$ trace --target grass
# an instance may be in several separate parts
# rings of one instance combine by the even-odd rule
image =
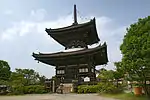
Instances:
[[[100,95],[106,97],[110,98],[114,98],[122,100],[150,100],[150,98],[148,98],[145,96],[135,96],[134,94],[130,93],[122,93],[118,94],[102,94]]]

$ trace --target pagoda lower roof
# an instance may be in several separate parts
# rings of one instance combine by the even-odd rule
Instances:
[[[73,24],[69,26],[61,28],[53,29],[50,28],[50,29],[45,28],[47,29],[45,30],[48,34],[49,35],[55,40],[62,45],[66,47],[70,44],[67,44],[71,41],[76,40],[80,40],[84,42],[85,42],[86,45],[91,45],[95,43],[97,43],[101,40],[98,37],[96,28],[95,19],[95,18],[93,19],[88,22],[80,24]]]
[[[36,59],[34,60],[37,60],[43,63],[54,66],[66,65],[81,64],[87,63],[87,60],[91,59],[92,63],[93,61],[95,65],[98,65],[107,64],[108,60],[107,55],[107,46],[105,42],[103,45],[100,45],[94,48],[87,49],[75,51],[69,52],[65,52],[49,53],[43,53],[35,54],[34,52],[32,56]]]

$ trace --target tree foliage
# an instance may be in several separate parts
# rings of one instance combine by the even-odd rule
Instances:
[[[42,75],[39,75],[39,73],[32,69],[18,69],[18,68],[13,72],[10,71],[10,67],[8,63],[8,62],[1,60],[0,61],[0,85],[5,86],[6,86],[5,90],[4,90],[0,88],[0,94],[3,93],[4,93],[4,94],[8,92],[6,89],[10,89],[8,90],[11,91],[12,94],[19,94],[36,93],[46,93],[47,91],[45,89],[45,85],[44,87],[46,77]]]
[[[98,77],[99,78],[104,81],[114,80],[112,79],[114,79],[113,72],[115,71],[111,70],[108,70],[100,69],[100,73]]]
[[[1,60],[0,61],[0,80],[5,80],[5,81],[9,80],[11,74],[10,67],[8,63],[8,62]]]
[[[138,81],[136,80],[141,81],[145,84],[144,88],[146,93],[149,94],[147,90],[146,89],[146,81],[149,80],[150,80],[150,16],[147,17],[142,19],[137,20],[139,21],[137,23],[131,24],[129,28],[127,28],[127,32],[125,36],[124,37],[123,42],[120,47],[120,49],[122,53],[123,57],[121,62],[119,62],[115,63],[119,70],[125,73],[127,72],[132,79]]]
[[[16,71],[14,72],[12,72],[11,76],[10,80],[11,79],[13,85],[17,84],[20,85],[26,86],[30,85],[34,85],[38,84],[43,85],[45,81],[45,76],[40,76],[39,73],[36,72],[32,69],[16,69]]]
[[[100,68],[100,73],[98,77],[99,78],[102,80],[109,81],[116,80],[122,78],[123,78],[124,74],[122,73],[123,72],[117,69],[118,70],[107,70],[103,68],[101,70]]]

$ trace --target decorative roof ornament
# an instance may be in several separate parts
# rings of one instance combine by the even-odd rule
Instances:
[[[73,25],[77,25],[78,24],[77,19],[77,14],[76,5],[74,5],[74,21]]]

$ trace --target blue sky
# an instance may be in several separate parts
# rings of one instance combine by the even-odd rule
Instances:
[[[41,63],[37,63],[31,56],[32,52],[38,51],[43,52],[57,52],[63,50],[64,48],[48,36],[45,31],[45,28],[55,28],[64,26],[72,24],[73,20],[73,5],[76,4],[78,12],[78,18],[79,22],[82,22],[90,20],[90,18],[96,17],[97,28],[98,34],[100,38],[102,43],[106,41],[108,45],[108,52],[109,62],[106,68],[110,69],[114,69],[113,62],[121,60],[121,54],[119,49],[119,45],[121,44],[123,37],[125,33],[125,29],[132,23],[137,22],[138,18],[142,18],[150,15],[150,0],[62,0],[5,0],[0,0],[0,48],[1,46],[0,53],[0,59],[8,61],[13,71],[16,68],[30,68],[34,69],[44,75],[50,77],[55,74],[55,68]]]

